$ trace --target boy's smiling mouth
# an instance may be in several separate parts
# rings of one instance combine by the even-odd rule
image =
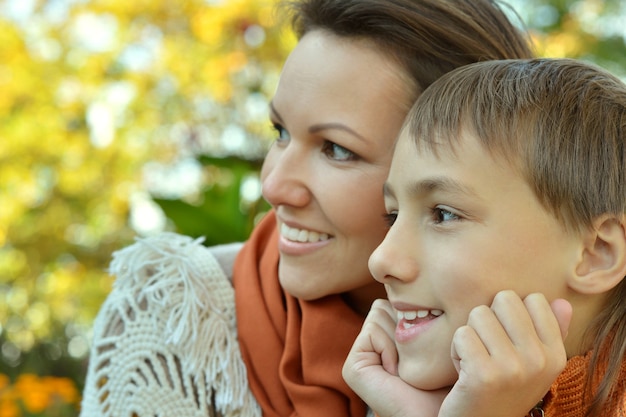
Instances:
[[[426,320],[431,320],[440,316],[443,314],[443,311],[438,309],[420,309],[416,310],[396,310],[397,321],[398,325],[405,329],[408,329]]]

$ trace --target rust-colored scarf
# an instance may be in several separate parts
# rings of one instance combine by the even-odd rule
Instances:
[[[573,357],[569,359],[565,368],[553,384],[544,399],[545,403],[543,407],[546,416],[575,417],[583,417],[590,406],[590,400],[585,389],[588,375],[590,371],[590,362],[594,351],[590,351],[583,355]],[[626,360],[622,360],[617,382],[602,410],[601,416],[623,416],[626,409]],[[592,392],[595,393],[608,368],[608,354],[607,349],[609,341],[600,354],[600,359],[595,368],[591,369],[593,373],[591,378]]]
[[[280,286],[277,273],[279,258],[275,215],[272,210],[257,226],[237,257],[234,269],[237,321],[241,352],[247,368],[250,387],[266,417],[326,417],[330,416],[363,417],[366,412],[366,406],[350,389],[343,380],[341,370],[348,352],[362,325],[363,319],[346,304],[340,296],[330,296],[316,301],[302,301],[286,293]]]

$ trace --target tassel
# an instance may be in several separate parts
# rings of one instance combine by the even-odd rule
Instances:
[[[245,365],[240,355],[236,332],[234,289],[210,250],[202,245],[203,238],[196,239],[172,233],[163,233],[156,236],[137,239],[137,243],[114,253],[109,272],[117,277],[113,287],[121,291],[135,293],[137,300],[145,301],[155,316],[155,331],[159,331],[159,322],[165,322],[165,342],[180,359],[184,372],[197,375],[200,369],[204,372],[207,384],[214,390],[214,396],[208,395],[207,400],[213,399],[218,410],[228,413],[241,408],[258,409],[258,405],[247,398],[249,394]]]

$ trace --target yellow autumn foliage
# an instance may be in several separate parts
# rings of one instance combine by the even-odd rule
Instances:
[[[0,15],[0,207],[0,342],[11,346],[1,352],[31,349],[34,345],[69,336],[51,333],[68,326],[74,329],[88,329],[112,282],[106,271],[112,252],[130,243],[137,233],[130,222],[134,195],[145,191],[143,167],[149,160],[169,164],[187,153],[209,151],[199,145],[179,132],[219,132],[232,122],[260,137],[259,121],[242,118],[245,108],[240,98],[259,91],[269,98],[283,60],[291,45],[283,39],[291,36],[271,20],[275,0],[239,0],[217,1],[193,0],[94,0],[86,2],[65,2],[65,9],[52,13],[52,2],[35,2],[35,9],[18,16]],[[18,364],[19,356],[4,357],[0,352],[0,361]],[[261,78],[249,79],[241,75],[252,68]]]

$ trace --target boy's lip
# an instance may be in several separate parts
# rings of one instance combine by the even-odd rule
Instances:
[[[443,311],[432,307],[423,306],[405,302],[399,301],[394,301],[391,299],[389,299],[390,303],[394,309],[394,310],[402,312],[408,311],[429,310],[436,310]]]
[[[396,313],[395,319],[397,324],[395,334],[396,341],[400,343],[408,342],[427,330],[438,318],[444,314],[443,310],[430,307],[426,307],[402,302],[393,302],[392,305]]]

